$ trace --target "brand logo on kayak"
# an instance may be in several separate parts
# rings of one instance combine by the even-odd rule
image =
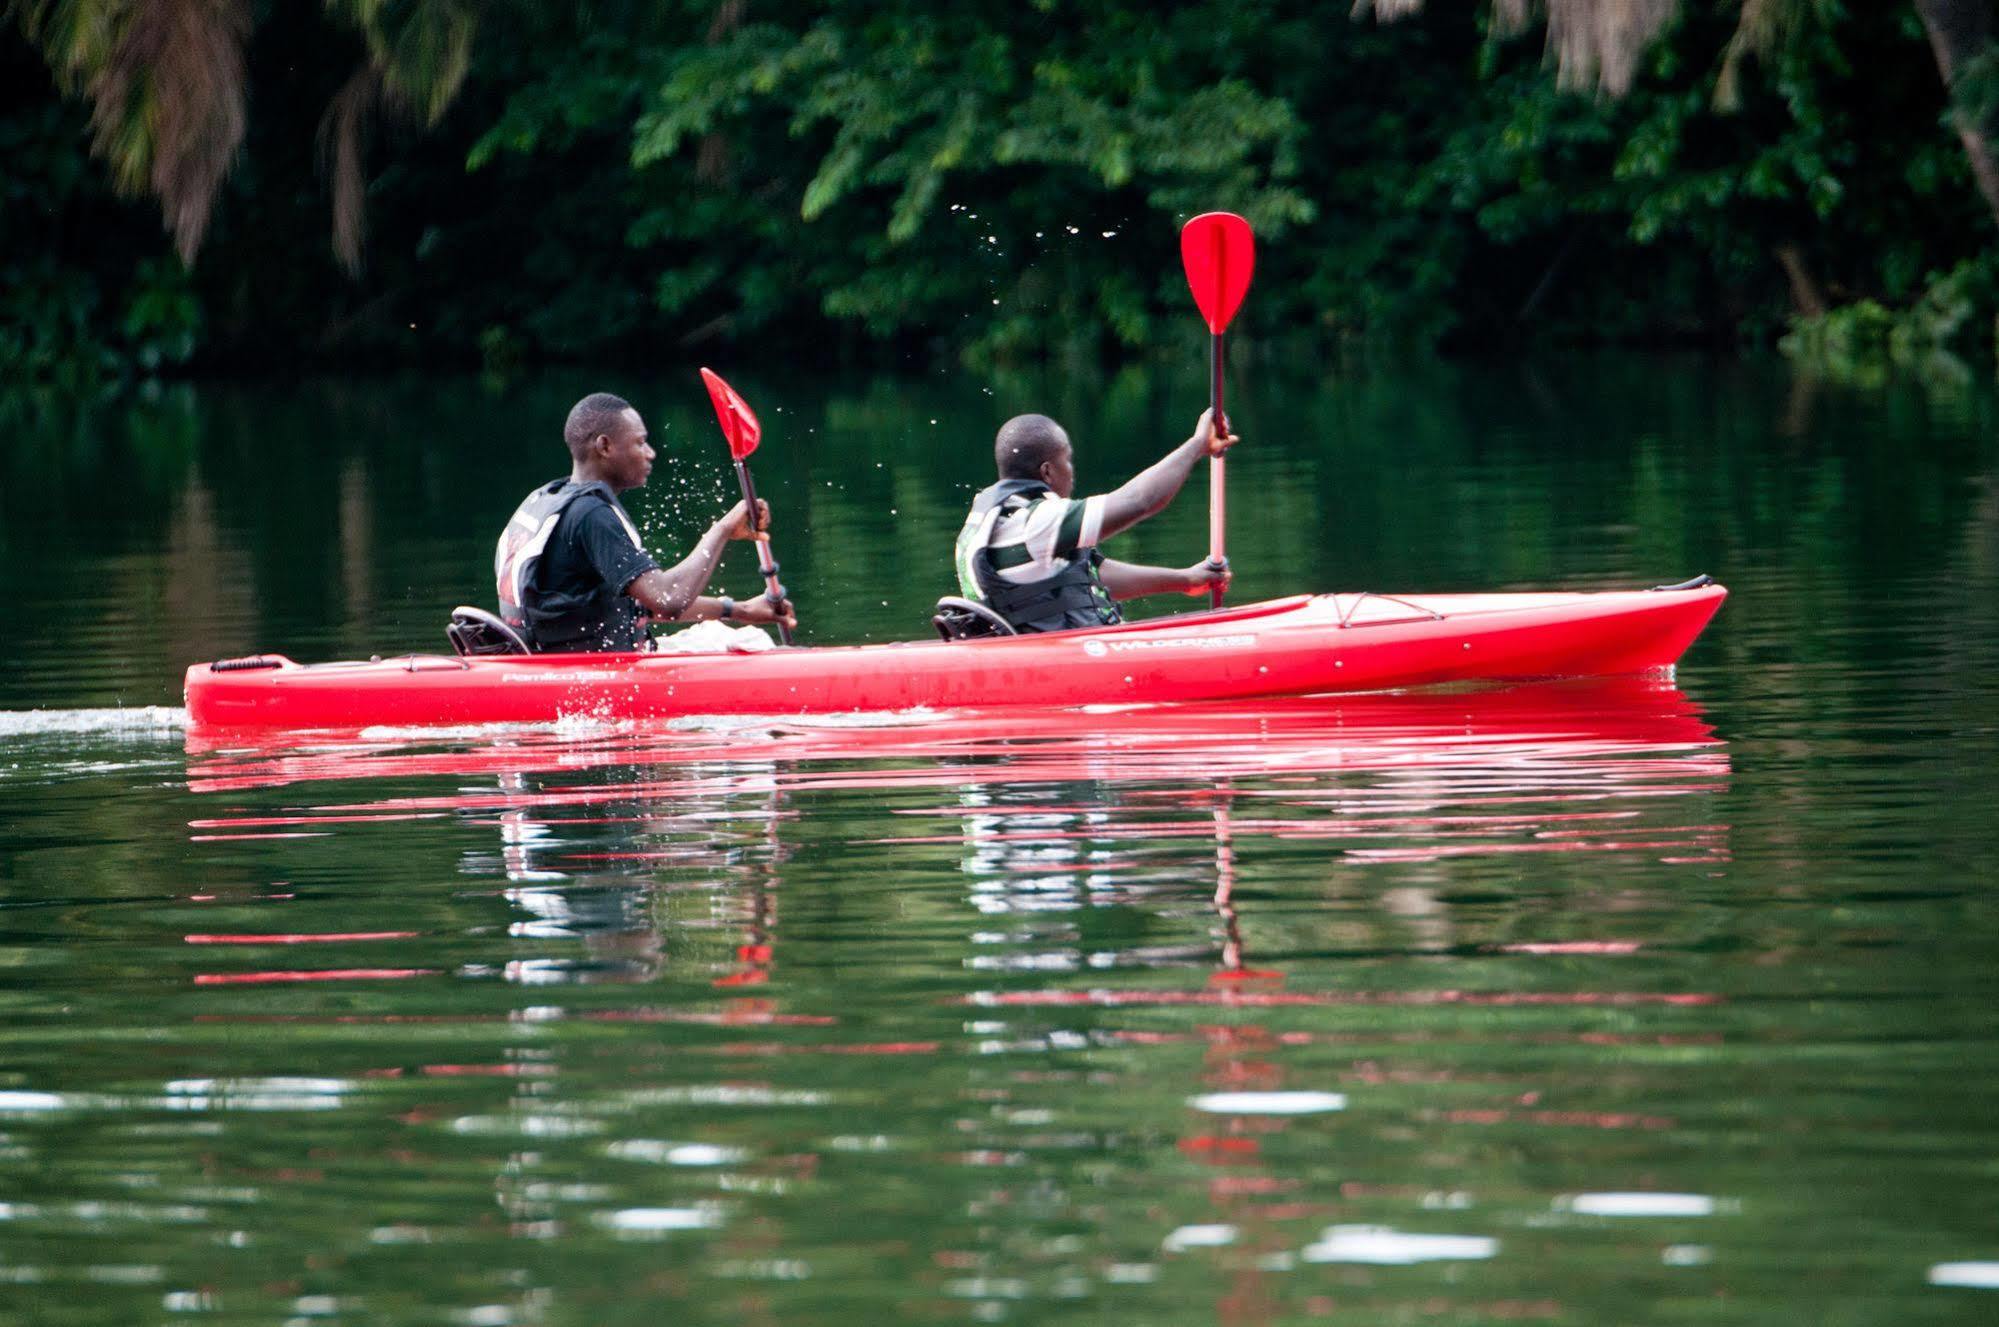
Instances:
[[[1094,639],[1083,642],[1083,651],[1092,657],[1103,657],[1109,654],[1136,651],[1241,649],[1254,648],[1257,637],[1251,634],[1210,637],[1148,638],[1106,641]]]
[[[508,672],[502,675],[502,681],[506,683],[547,682],[588,682],[625,680],[627,675],[617,671],[605,670],[566,669],[553,671],[527,672]]]

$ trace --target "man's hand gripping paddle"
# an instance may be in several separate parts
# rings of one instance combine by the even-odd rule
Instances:
[[[753,529],[758,527],[758,502],[747,464],[749,456],[756,450],[761,438],[760,425],[750,406],[718,375],[703,366],[700,373],[716,411],[721,430],[728,444]],[[766,537],[755,540],[761,570],[766,584],[766,597],[781,620],[786,595],[779,578],[779,568]],[[792,644],[790,632],[780,620],[777,625],[781,641],[788,646]]]
[[[1230,433],[1223,408],[1224,336],[1250,285],[1254,261],[1254,236],[1245,218],[1229,212],[1210,212],[1194,217],[1182,228],[1181,247],[1184,269],[1193,297],[1211,332],[1211,402],[1213,427],[1225,438]],[[1216,574],[1226,569],[1225,543],[1226,519],[1224,456],[1211,454],[1209,567]],[[1224,594],[1221,584],[1210,588],[1211,608],[1219,608]]]

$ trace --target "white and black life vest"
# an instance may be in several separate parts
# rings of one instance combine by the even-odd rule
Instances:
[[[611,507],[636,548],[644,549],[642,539],[608,486],[600,481],[581,483],[568,479],[552,481],[533,490],[514,512],[497,543],[494,562],[499,615],[538,652],[604,648],[644,649],[646,613],[620,587],[601,586],[586,595],[546,592],[536,582],[536,570],[565,512],[581,497],[595,494]]]
[[[1058,571],[1039,581],[1022,584],[1004,580],[994,566],[989,542],[1001,519],[1028,506],[1034,498],[1050,491],[1039,479],[1007,479],[978,493],[959,539],[969,542],[965,554],[981,599],[1023,634],[1119,624],[1122,615],[1102,582],[1098,569],[1103,554],[1094,549],[1077,550]]]

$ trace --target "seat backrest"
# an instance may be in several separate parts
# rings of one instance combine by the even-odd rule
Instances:
[[[1018,634],[1009,622],[984,604],[954,596],[945,596],[938,600],[932,622],[942,639],[948,641],[975,639],[993,636],[1010,636]]]
[[[531,652],[524,638],[501,618],[483,609],[462,605],[454,608],[445,632],[455,652],[460,656],[524,655]]]

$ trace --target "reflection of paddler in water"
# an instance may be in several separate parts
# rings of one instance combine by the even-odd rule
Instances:
[[[1179,1143],[1182,1153],[1217,1170],[1208,1185],[1209,1198],[1223,1224],[1236,1233],[1222,1257],[1232,1264],[1232,1277],[1216,1301],[1216,1321],[1227,1324],[1258,1324],[1276,1320],[1280,1310],[1259,1264],[1263,1257],[1289,1247],[1282,1229],[1259,1220],[1266,1198],[1297,1188],[1297,1182],[1272,1176],[1264,1162],[1261,1136],[1281,1131],[1287,1122],[1281,1117],[1198,1112],[1193,1131]],[[1274,988],[1283,982],[1281,971],[1248,967],[1235,900],[1236,862],[1231,822],[1232,788],[1225,781],[1215,787],[1215,888],[1212,902],[1219,924],[1219,964],[1208,983],[1226,1003],[1228,992]],[[1277,1091],[1283,1087],[1283,1071],[1272,1057],[1281,1044],[1275,1035],[1255,1022],[1227,1026],[1217,1022],[1198,1029],[1206,1045],[1202,1062],[1202,1099],[1220,1094]]]
[[[1124,811],[1116,784],[1073,781],[1014,785],[994,781],[965,787],[959,794],[964,851],[962,863],[974,909],[988,916],[1026,916],[1122,905],[1156,895],[1171,897],[1185,892],[1187,875],[1174,860],[1116,844],[1144,832],[1119,813]],[[1195,946],[1119,946],[1115,953],[1089,954],[1078,948],[975,957],[972,965],[987,968],[1074,967],[1111,960],[1123,964],[1170,964],[1194,961],[1199,951]],[[996,940],[1008,944],[1084,939],[1078,931],[1029,926]]]
[[[646,884],[608,872],[577,873],[559,867],[576,845],[559,837],[552,823],[523,808],[501,813],[502,865],[510,886],[502,896],[525,916],[508,925],[509,936],[531,940],[580,940],[591,959],[585,964],[558,958],[511,959],[504,969],[508,980],[524,984],[639,982],[658,974],[662,946],[649,914]],[[502,791],[527,793],[527,781],[519,774],[503,774],[499,780]]]
[[[1212,804],[1213,838],[1174,840],[1170,855],[1140,874],[1121,869],[1148,859],[1110,847],[1112,840],[1143,835],[1142,825],[1118,821],[1113,787],[1089,783],[973,786],[960,794],[966,850],[963,869],[972,877],[973,903],[985,915],[1017,915],[1136,903],[1142,893],[1159,900],[1148,912],[1164,918],[1198,886],[1198,916],[1218,922],[1212,934],[1182,945],[1129,946],[1104,955],[1073,953],[1078,966],[1186,967],[1200,961],[1216,964],[1206,980],[1218,1009],[1190,1015],[1193,1026],[1173,1039],[1203,1044],[1198,1098],[1215,1098],[1216,1111],[1190,1110],[1191,1126],[1177,1146],[1190,1159],[1213,1169],[1206,1195],[1235,1233],[1229,1251],[1201,1248],[1206,1226],[1187,1231],[1186,1256],[1223,1258],[1232,1274],[1216,1300],[1217,1320],[1227,1323],[1267,1322],[1279,1316],[1257,1259],[1289,1247],[1284,1230],[1263,1214],[1271,1197],[1297,1188],[1296,1181],[1271,1176],[1263,1163],[1262,1140],[1286,1126],[1282,1117],[1230,1112],[1222,1094],[1277,1091],[1284,1085],[1279,1038],[1259,1023],[1224,1023],[1232,997],[1281,985],[1283,973],[1249,965],[1234,900],[1238,867],[1231,815],[1232,787],[1222,782],[1212,792],[1193,790],[1190,802]],[[976,966],[1041,968],[1070,965],[1071,950],[974,959]],[[1014,944],[1049,940],[1045,923],[1003,937]],[[1196,844],[1212,857],[1212,875],[1190,860],[1186,849]]]
[[[758,984],[765,979],[771,960],[771,932],[776,923],[775,870],[787,852],[777,833],[779,792],[769,764],[755,778],[740,763],[730,765],[724,788],[701,796],[679,795],[675,814],[660,817],[641,804],[630,817],[640,836],[674,831],[682,841],[664,848],[629,846],[599,852],[561,831],[566,817],[549,818],[528,807],[501,813],[501,868],[511,885],[502,896],[527,915],[507,928],[512,937],[539,940],[581,940],[590,957],[585,963],[557,957],[514,959],[505,966],[508,979],[530,984],[645,981],[658,976],[668,958],[666,901],[677,894],[709,901],[721,926],[746,932],[732,952],[737,967],[715,981],[717,986]],[[722,876],[693,891],[673,891],[659,876],[675,869]],[[530,799],[526,777],[507,773],[498,780],[503,791]],[[481,876],[491,871],[491,857],[469,855],[462,870]],[[757,821],[755,838],[723,827],[733,819]],[[605,787],[606,802],[617,795],[615,786]],[[756,798],[760,806],[744,806],[745,796]]]
[[[738,966],[711,981],[716,988],[760,986],[768,980],[775,957],[774,935],[778,921],[777,889],[782,880],[777,871],[789,854],[777,831],[782,812],[782,791],[773,777],[763,827],[760,859],[749,865],[743,890],[730,896],[730,900],[740,905],[741,916],[735,920],[743,927],[743,938],[734,951]]]

